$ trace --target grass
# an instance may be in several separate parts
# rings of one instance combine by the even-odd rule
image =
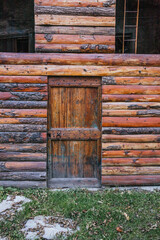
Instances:
[[[36,190],[30,189],[24,190],[20,190],[12,188],[5,188],[7,189],[0,188],[0,202],[9,195],[23,195],[33,200],[32,202],[25,204],[24,210],[10,217],[3,222],[0,222],[0,235],[7,236],[12,240],[21,240],[25,238],[20,231],[27,219],[40,215],[57,216],[61,216],[66,218],[70,218],[77,222],[81,230],[66,238],[69,240],[124,240],[160,240],[160,192],[149,192],[127,191],[121,192],[117,190],[109,190],[94,192],[90,192],[86,190],[57,191],[53,192],[49,190]]]

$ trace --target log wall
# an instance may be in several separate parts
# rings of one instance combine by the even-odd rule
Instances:
[[[56,1],[48,0],[35,0],[35,44],[36,52],[51,52],[86,53],[113,53],[115,50],[115,4],[116,0],[76,0],[72,1],[60,0]]]
[[[103,114],[102,125],[103,129],[102,136],[102,184],[107,185],[156,185],[160,184],[160,97],[160,55],[134,55],[100,54],[21,54],[5,53],[5,55],[0,53],[0,185],[7,186],[11,185],[26,186],[45,186],[46,165],[47,105],[48,94],[47,89],[47,76],[102,76],[103,85],[102,88],[102,97],[103,101],[102,106]]]

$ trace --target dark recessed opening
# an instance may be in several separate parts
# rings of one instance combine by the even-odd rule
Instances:
[[[0,0],[0,51],[3,52],[34,52],[34,0]]]
[[[160,0],[154,0],[150,1],[146,0],[117,0],[116,9],[116,53],[128,53],[151,54],[160,54],[160,40],[159,42],[160,34]]]

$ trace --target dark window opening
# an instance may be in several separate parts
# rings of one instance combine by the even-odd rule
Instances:
[[[127,53],[150,54],[159,54],[160,52],[160,0],[154,0],[150,1],[146,0],[117,0],[116,9],[116,53]]]
[[[34,0],[0,0],[0,52],[23,52],[21,53],[30,52],[34,52]]]

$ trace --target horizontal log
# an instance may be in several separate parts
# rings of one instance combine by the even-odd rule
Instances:
[[[121,66],[152,66],[156,67],[160,66],[160,57],[157,53],[157,55],[137,54],[107,54],[109,55],[103,54],[84,54],[80,55],[74,54],[66,54],[68,53],[62,54],[64,55],[58,53],[52,54],[47,54],[25,53],[0,53],[0,64],[16,64],[25,65],[23,64],[29,65],[34,64],[32,65],[38,64],[36,65],[43,64],[66,65],[90,65]],[[29,78],[34,79],[37,77],[33,76],[18,76],[20,77],[14,76],[15,77],[0,76],[0,80],[1,78],[3,82],[5,78],[12,78],[14,82],[14,78],[19,79],[23,79],[23,80],[18,80],[23,83],[24,79],[22,78]],[[84,34],[83,33],[82,28],[79,34],[80,35]],[[66,29],[64,33],[69,34],[69,33]],[[114,78],[113,76],[109,76],[109,78]],[[131,74],[127,77],[131,78]],[[38,80],[41,77],[37,76]],[[146,76],[147,78],[150,76]],[[122,77],[124,78],[123,74]],[[45,78],[47,77],[42,76]],[[18,81],[17,79],[15,82]],[[83,29],[85,29],[84,26]],[[52,33],[55,34],[55,32]],[[110,36],[110,34],[107,35]]]
[[[75,87],[96,87],[96,88],[100,86],[101,86],[101,78],[97,77],[79,77],[81,76],[77,77],[66,77],[62,76],[64,77],[50,77],[49,82],[49,87],[72,87],[70,86]]]
[[[44,162],[0,162],[0,172],[4,172],[19,171],[46,171],[46,163]]]
[[[48,100],[48,92],[41,92],[43,93],[39,92],[0,92],[0,100],[8,100],[25,101],[41,101],[45,100],[44,101]]]
[[[160,158],[103,158],[102,161],[102,168],[106,166],[159,166],[160,164]]]
[[[116,135],[106,134],[102,134],[102,141],[105,142],[140,142],[138,143],[147,142],[160,142],[160,135],[146,135],[148,134],[142,135]]]
[[[137,117],[103,117],[102,120],[102,126],[105,127],[160,127],[160,118],[158,117],[145,117],[147,118],[139,117],[141,118]]]
[[[107,7],[87,7],[73,7],[51,6],[35,6],[34,10],[35,14],[45,14],[62,15],[67,15],[84,16],[82,15],[89,16],[104,16],[111,17],[115,16],[115,8]]]
[[[61,16],[57,15],[45,14],[41,14],[39,15],[35,15],[35,25],[61,25],[65,26],[69,25],[76,26],[105,26],[114,27],[115,25],[115,17],[103,17],[85,16],[71,16],[63,15]]]
[[[48,140],[47,139],[46,133],[42,132],[34,132],[32,133],[28,132],[30,133],[22,132],[0,132],[0,143],[44,143]]]
[[[6,101],[0,100],[0,108],[5,109],[45,109],[43,108],[47,109],[47,101]]]
[[[109,116],[116,117],[156,117],[160,116],[160,110],[156,110],[150,109],[152,110],[103,110],[102,115],[105,117]]]
[[[3,118],[47,118],[47,109],[0,109],[0,117]]]
[[[4,132],[2,131],[7,132],[46,132],[47,130],[47,126],[45,125],[35,125],[25,124],[21,125],[15,124],[0,124],[0,132]]]
[[[114,8],[116,1],[114,0],[76,0],[72,1],[72,0],[67,1],[65,0],[53,0],[55,1],[49,0],[35,0],[35,5],[40,6],[55,6],[72,7],[111,7],[113,6]]]
[[[97,52],[102,53],[113,53],[115,50],[115,45],[107,45],[89,44],[35,44],[36,52],[38,52],[45,53],[43,52],[49,53],[53,52],[53,53],[57,52],[62,53],[86,53],[86,52],[90,53],[94,52],[93,53]]]
[[[79,34],[88,35],[100,35],[111,36],[115,36],[115,28],[113,27],[86,27],[70,26],[35,26],[35,33],[38,34],[64,34],[69,35],[67,34],[76,35],[81,35]]]
[[[0,186],[5,187],[9,187],[24,188],[46,188],[46,181],[8,181],[4,180],[6,181],[0,181]]]
[[[33,124],[38,125],[47,125],[47,118],[0,118],[0,124],[28,124],[35,125]]]
[[[148,67],[118,66],[90,66],[84,65],[86,66],[82,66],[76,65],[78,66],[66,65],[61,66],[59,65],[5,65],[0,65],[0,75],[16,75],[20,76],[25,75],[40,76],[38,75],[61,76],[154,76],[160,76],[160,67]],[[134,92],[142,94],[146,92],[149,94],[154,92],[154,94],[159,94],[160,90],[159,86],[153,87],[155,86],[150,86],[150,88],[142,86],[138,86],[138,89],[134,86],[134,90],[131,86],[125,88],[120,86],[103,86],[103,94],[112,94],[110,93],[116,94],[120,94],[125,94],[126,91],[129,94],[133,94]],[[35,101],[40,95],[42,101],[42,95],[45,101],[47,96],[43,96],[45,93],[36,93],[38,97],[35,96]],[[23,94],[22,93],[13,93],[18,95]],[[35,93],[31,93],[29,94],[35,95]],[[25,95],[30,93],[23,93]]]
[[[102,105],[102,109],[105,110],[114,110],[112,109],[117,110],[125,110],[129,109],[127,110],[143,109],[148,109],[146,110],[153,109],[160,109],[160,103],[158,102],[133,102],[129,103],[120,102],[116,103],[103,103]]]
[[[115,44],[115,38],[114,36],[110,36],[92,35],[76,35],[50,34],[36,34],[35,36],[35,40],[37,44],[60,44],[90,44],[113,45]]]
[[[102,179],[102,183],[103,185],[116,186],[126,186],[147,185],[160,185],[160,175],[142,175],[138,176],[134,175],[129,175],[127,176],[103,176]]]
[[[105,150],[138,150],[143,149],[141,150],[149,149],[151,150],[158,149],[159,151],[160,147],[160,143],[131,143],[115,142],[117,143],[113,142],[115,143],[103,143],[102,145],[102,149]]]
[[[120,94],[122,95],[109,95],[103,94],[102,97],[102,101],[105,102],[160,102],[160,95],[131,95],[133,94],[125,95]]]
[[[103,77],[102,80],[103,85],[160,85],[160,77]]]
[[[124,128],[110,127],[106,128],[108,127],[104,127],[102,130],[102,134],[112,134],[125,135],[140,134],[160,134],[160,128],[153,127],[151,128]]]
[[[0,160],[3,161],[46,161],[47,159],[47,154],[45,153],[29,153],[13,152],[0,152]]]
[[[0,92],[11,92],[9,91],[14,92],[47,92],[47,84],[26,84],[10,83],[0,83]]]
[[[102,157],[105,158],[111,158],[124,157],[122,158],[128,157],[145,158],[152,158],[156,157],[159,158],[160,156],[160,150],[115,150],[111,151],[113,150],[104,151],[106,150],[102,151]]]
[[[105,86],[105,84],[102,88],[102,93],[105,94],[145,94],[147,95],[154,94],[152,95],[156,94],[160,94],[160,86],[141,86],[137,85],[131,86],[130,85],[124,86],[117,86],[109,85]]]
[[[4,172],[0,172],[0,182],[4,180],[7,181],[7,180],[16,181],[45,181],[46,179],[46,173],[44,172],[6,172],[8,173]]]
[[[155,174],[160,174],[160,167],[132,167],[128,166],[118,167],[112,167],[106,166],[108,167],[103,167],[102,169],[102,173],[103,177],[105,175],[143,175],[152,174],[150,175],[154,174],[157,175]]]
[[[46,76],[0,76],[0,83],[20,83],[25,84],[23,83],[34,84],[46,84],[48,81]],[[16,63],[16,56],[14,58],[14,56],[10,58],[8,53],[6,57],[6,53],[2,55],[4,55],[4,63],[2,58],[0,61],[1,64],[5,64],[5,58],[9,57],[8,58],[8,61],[11,61],[12,63]],[[17,58],[17,65],[19,59]],[[1,59],[1,54],[0,57]],[[17,56],[18,57],[18,54]],[[25,63],[25,60],[24,61]]]
[[[38,152],[36,153],[46,153],[47,151],[46,143],[27,143],[23,144],[25,143],[17,144],[7,144],[4,143],[0,144],[0,151],[3,152],[21,152],[34,153]]]

